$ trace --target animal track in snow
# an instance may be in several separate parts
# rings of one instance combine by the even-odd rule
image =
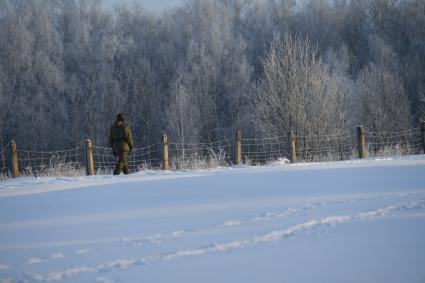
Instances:
[[[280,211],[272,211],[252,216],[246,221],[237,219],[227,220],[221,223],[202,227],[197,227],[185,230],[183,229],[177,230],[167,233],[158,233],[146,236],[138,236],[121,238],[118,242],[129,244],[135,247],[139,247],[143,246],[147,243],[151,243],[158,244],[166,240],[175,239],[193,234],[213,232],[218,229],[229,229],[242,226],[248,226],[260,222],[264,222],[291,217],[313,209],[318,209],[340,204],[379,199],[386,199],[392,197],[403,198],[425,193],[409,192],[411,193],[390,193],[365,196],[355,196],[332,200],[319,201],[310,203],[302,204],[298,206],[288,207]]]
[[[418,200],[395,204],[365,212],[362,212],[351,215],[334,215],[310,220],[297,224],[285,229],[272,231],[246,239],[227,242],[210,244],[196,248],[165,253],[134,259],[120,259],[108,262],[92,267],[85,266],[79,267],[74,267],[59,271],[49,272],[45,274],[34,274],[29,277],[30,281],[39,281],[43,282],[58,281],[81,274],[107,272],[117,269],[125,269],[136,266],[166,261],[170,261],[182,258],[200,256],[213,253],[220,253],[251,246],[265,244],[290,237],[296,236],[320,227],[327,227],[331,228],[341,224],[353,221],[367,221],[379,217],[386,216],[390,216],[397,213],[413,210],[419,210],[425,208],[425,199]]]

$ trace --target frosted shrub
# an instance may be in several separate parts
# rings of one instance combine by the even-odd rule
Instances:
[[[80,176],[85,175],[85,168],[80,166],[79,164],[71,163],[65,163],[59,162],[55,164],[47,166],[41,166],[37,168],[32,168],[34,167],[28,166],[24,167],[21,173],[24,176],[47,176],[51,177],[56,176]]]
[[[215,168],[223,166],[230,166],[226,159],[226,155],[224,151],[220,150],[217,152],[209,148],[207,155],[203,156],[196,152],[188,156],[183,156],[175,157],[171,158],[171,169],[175,170],[176,169],[198,169]]]
[[[11,178],[11,173],[8,171],[4,171],[6,172],[0,172],[0,180],[5,180]]]
[[[408,144],[397,144],[393,145],[385,146],[378,148],[374,148],[370,146],[368,146],[368,155],[371,156],[381,157],[384,156],[397,156],[410,155],[417,154],[417,150],[415,148]]]

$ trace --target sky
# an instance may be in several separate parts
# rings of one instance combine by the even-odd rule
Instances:
[[[166,9],[174,7],[182,4],[184,0],[103,0],[103,1],[108,8],[111,8],[118,4],[125,4],[130,5],[134,2],[140,2],[144,8],[148,11],[156,12],[160,12]]]

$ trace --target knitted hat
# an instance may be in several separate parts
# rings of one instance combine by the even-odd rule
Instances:
[[[123,113],[119,113],[117,116],[117,121],[125,122],[123,121],[125,121]]]

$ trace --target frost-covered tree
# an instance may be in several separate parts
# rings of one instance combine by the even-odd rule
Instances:
[[[169,126],[168,131],[176,142],[182,145],[190,143],[193,144],[199,142],[200,134],[200,125],[201,113],[195,100],[196,98],[192,92],[188,91],[186,87],[190,86],[192,83],[186,73],[180,71],[177,79],[176,79],[174,87],[168,115],[169,121]]]
[[[195,126],[200,136],[194,138],[206,142],[211,141],[232,135],[243,122],[243,106],[249,103],[251,70],[245,57],[245,46],[241,38],[234,33],[232,15],[225,5],[217,1],[196,0],[187,4],[184,14],[186,24],[185,29],[188,41],[186,57],[186,61],[181,64],[178,78],[175,83],[175,90],[174,95],[180,95],[183,89],[185,94],[192,103],[195,111],[199,111],[200,116]],[[181,99],[173,99],[174,102]],[[174,108],[173,103],[169,107]],[[168,113],[174,113],[173,109]],[[170,121],[175,117],[171,116]]]
[[[371,64],[361,72],[358,82],[358,91],[361,98],[361,120],[368,131],[381,132],[395,132],[409,129],[410,125],[410,113],[408,96],[406,96],[401,78],[384,65],[379,65]]]
[[[0,43],[0,81],[2,91],[0,101],[1,105],[0,124],[1,135],[9,139],[14,138],[24,141],[30,140],[32,144],[38,145],[43,144],[51,147],[60,145],[60,141],[46,139],[50,131],[60,130],[60,123],[66,116],[61,110],[64,105],[63,97],[62,46],[55,30],[51,24],[52,17],[43,1],[5,1],[0,5],[9,12],[0,17],[0,35],[2,39]],[[50,129],[45,126],[50,124]]]
[[[172,141],[210,141],[232,137],[237,129],[241,129],[245,136],[260,135],[262,131],[285,134],[290,126],[300,132],[332,132],[364,122],[366,118],[361,106],[364,95],[382,81],[378,76],[395,78],[399,86],[388,92],[397,92],[409,102],[408,115],[414,123],[424,118],[425,62],[425,2],[421,0],[322,0],[318,1],[268,0],[187,0],[184,5],[153,15],[137,4],[127,7],[123,5],[111,10],[103,9],[103,0],[0,0],[0,144],[4,145],[12,139],[17,139],[21,148],[71,148],[89,136],[99,144],[106,144],[108,130],[117,112],[124,112],[132,126],[137,146],[156,143],[163,132],[168,132]],[[292,39],[274,40],[275,34],[293,34]],[[379,127],[391,128],[393,122],[389,120]],[[372,74],[369,68],[377,68],[380,72]],[[374,108],[383,104],[377,100]]]
[[[288,131],[292,129],[303,135],[337,133],[344,129],[344,94],[343,89],[338,78],[331,73],[319,57],[317,48],[307,39],[287,35],[283,38],[276,37],[264,61],[264,77],[260,82],[258,87],[257,108],[260,113],[261,123],[265,129],[275,135],[285,136]]]

